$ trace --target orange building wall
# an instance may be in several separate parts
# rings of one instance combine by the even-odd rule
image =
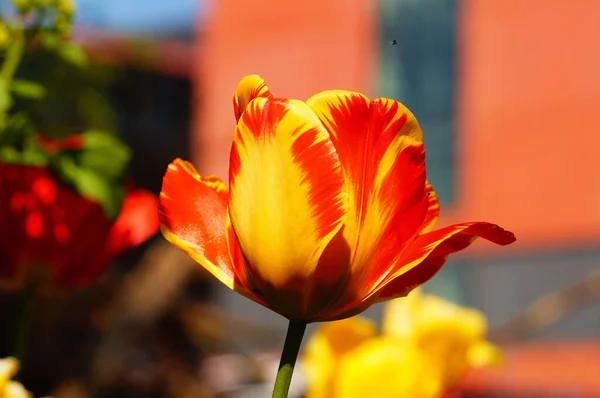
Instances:
[[[326,89],[341,88],[369,92],[377,55],[372,46],[376,10],[371,0],[307,0],[291,2],[272,0],[235,1],[213,0],[210,6],[211,12],[203,24],[197,56],[198,62],[196,78],[198,82],[197,100],[202,107],[196,122],[192,147],[193,158],[201,173],[215,173],[223,178],[227,177],[229,153],[235,121],[232,106],[232,96],[239,81],[244,75],[258,73],[265,79],[276,96],[308,99],[312,94]]]
[[[509,256],[516,251],[598,244],[600,240],[600,178],[596,164],[600,153],[600,54],[597,50],[597,30],[600,19],[600,2],[592,0],[568,1],[494,1],[460,0],[459,61],[456,196],[456,206],[442,210],[440,225],[461,221],[490,220],[516,232],[518,240],[512,249],[498,252]],[[373,95],[379,48],[376,0],[312,0],[290,3],[273,0],[246,2],[213,0],[211,15],[202,24],[195,77],[199,83],[195,107],[199,108],[192,144],[192,156],[201,173],[227,176],[228,158],[234,124],[231,97],[239,79],[245,74],[260,73],[277,95],[306,99],[314,92],[331,88],[347,88]],[[497,251],[494,245],[476,244],[466,255]]]
[[[514,249],[593,244],[600,244],[600,52],[598,48],[598,30],[600,19],[600,2],[592,0],[562,1],[528,0],[493,1],[461,0],[459,49],[460,55],[458,154],[458,175],[457,206],[447,219],[490,219],[512,229],[519,237]]]

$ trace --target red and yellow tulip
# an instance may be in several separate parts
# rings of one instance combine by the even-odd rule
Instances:
[[[274,97],[261,77],[253,75],[242,79],[234,96],[234,113],[237,120],[230,157],[229,187],[217,178],[200,176],[190,163],[177,159],[167,168],[159,201],[159,215],[163,234],[172,243],[185,251],[228,287],[292,320],[310,322],[342,319],[360,313],[374,303],[405,295],[434,275],[451,253],[464,249],[478,236],[503,246],[512,243],[515,236],[496,225],[485,222],[469,222],[434,230],[439,211],[437,196],[426,178],[425,153],[420,127],[411,112],[399,102],[383,98],[371,100],[359,93],[338,90],[322,92],[305,101]]]

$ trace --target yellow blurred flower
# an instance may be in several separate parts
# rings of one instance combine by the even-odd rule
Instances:
[[[57,8],[59,12],[67,15],[71,15],[74,13],[75,9],[75,5],[73,1],[74,0],[58,0],[57,4]]]
[[[5,47],[9,44],[10,40],[10,32],[8,28],[4,22],[0,21],[0,48],[4,48]]]
[[[435,296],[423,294],[420,289],[416,289],[405,298],[393,300],[388,303],[384,310],[382,330],[384,335],[392,336],[424,351],[433,357],[441,359],[444,367],[444,385],[447,390],[455,388],[469,369],[497,364],[501,362],[502,358],[500,349],[485,340],[487,329],[487,322],[485,316],[479,311],[469,308],[465,308]]]
[[[0,397],[5,398],[32,398],[32,394],[25,389],[21,383],[11,380],[16,373],[19,366],[18,361],[14,358],[10,357],[8,358],[0,359]]]
[[[331,398],[335,396],[333,390],[332,380],[335,380],[341,360],[344,356],[365,342],[376,337],[377,333],[376,325],[370,320],[359,317],[354,317],[335,322],[322,323],[307,342],[301,365],[305,375],[309,382],[307,398]]]
[[[380,336],[366,342],[350,352],[341,359],[337,377],[334,381],[335,385],[335,397],[342,398],[361,398],[366,397],[389,398],[438,398],[443,394],[441,368],[435,359],[426,355],[416,347],[405,344],[399,344],[395,339],[384,336]]]
[[[336,322],[325,323],[318,328],[308,341],[301,365],[308,384],[307,398],[356,398],[370,396],[381,398],[439,398],[456,387],[469,369],[498,363],[502,357],[498,348],[484,339],[487,327],[484,315],[474,309],[464,308],[434,296],[423,295],[418,289],[405,298],[393,300],[385,306],[381,336],[377,334],[375,324],[367,319],[356,317]]]

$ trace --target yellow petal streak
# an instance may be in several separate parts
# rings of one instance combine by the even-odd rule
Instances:
[[[346,195],[343,189],[343,179],[340,163],[328,134],[317,117],[307,105],[298,100],[274,100],[258,98],[250,103],[237,125],[231,154],[230,177],[231,192],[229,209],[232,224],[249,267],[251,278],[260,289],[264,286],[273,288],[273,292],[287,288],[303,289],[313,273],[324,248],[341,226],[347,209]]]
[[[351,268],[352,276],[349,290],[358,297],[365,294],[377,280],[372,280],[374,267],[382,268],[382,274],[392,265],[395,256],[407,240],[416,234],[422,223],[426,212],[424,186],[425,182],[424,155],[421,130],[415,118],[406,107],[395,101],[383,98],[371,101],[362,94],[339,90],[333,90],[320,93],[310,98],[307,102],[319,117],[329,132],[340,157],[348,191],[349,210],[344,229],[344,237],[352,249]]]

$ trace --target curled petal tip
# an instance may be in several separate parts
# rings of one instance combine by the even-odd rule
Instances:
[[[493,243],[504,246],[514,243],[516,241],[516,237],[513,232],[506,230],[499,226],[494,224],[484,223],[480,223],[488,225],[488,231],[481,231],[479,235],[483,237]]]
[[[234,113],[237,120],[239,120],[249,103],[256,98],[273,98],[266,83],[258,74],[252,74],[244,77],[239,83],[233,97]]]

